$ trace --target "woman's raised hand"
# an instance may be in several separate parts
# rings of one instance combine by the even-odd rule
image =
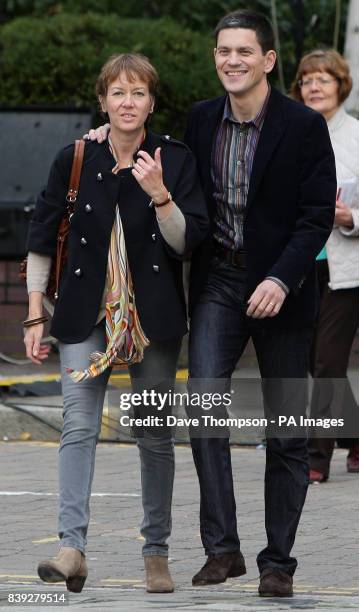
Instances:
[[[167,199],[168,193],[164,185],[161,158],[161,149],[159,146],[155,151],[153,159],[146,151],[142,150],[138,151],[138,158],[132,171],[134,177],[142,188],[155,203],[161,203]]]

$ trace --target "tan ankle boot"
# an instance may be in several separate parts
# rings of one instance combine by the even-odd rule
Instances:
[[[146,573],[146,590],[150,593],[169,593],[174,591],[174,585],[168,567],[168,557],[157,555],[144,556],[144,558]]]
[[[71,547],[63,546],[55,558],[48,560],[41,561],[38,566],[38,576],[45,582],[54,583],[66,581],[67,589],[73,592],[81,592],[88,575],[86,561],[84,555],[78,550]]]

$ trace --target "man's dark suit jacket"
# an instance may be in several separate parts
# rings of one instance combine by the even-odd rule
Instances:
[[[257,321],[265,327],[298,328],[310,327],[315,319],[317,304],[315,258],[325,244],[333,225],[336,194],[336,176],[334,156],[326,123],[323,117],[305,106],[286,97],[272,88],[265,118],[254,159],[244,220],[244,248],[247,255],[248,281],[248,298],[260,282],[268,276],[277,277],[287,285],[290,291],[278,316]],[[190,112],[185,140],[196,156],[201,182],[206,198],[212,226],[215,211],[214,188],[211,176],[211,159],[212,147],[223,112],[226,96],[196,103]],[[206,281],[213,242],[212,235],[193,253],[190,280],[190,312],[192,312]]]

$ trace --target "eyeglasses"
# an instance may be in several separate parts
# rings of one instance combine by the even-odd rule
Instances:
[[[300,80],[298,80],[298,85],[302,88],[304,88],[312,86],[315,82],[322,87],[326,87],[326,86],[335,81],[339,80],[334,78],[332,79],[323,77],[319,77],[317,78],[304,78]]]

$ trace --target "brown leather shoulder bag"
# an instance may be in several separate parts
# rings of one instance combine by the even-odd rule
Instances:
[[[70,221],[75,209],[75,203],[77,199],[85,149],[85,140],[76,140],[70,180],[66,198],[67,204],[66,211],[60,223],[57,236],[56,254],[53,258],[47,287],[46,294],[52,301],[57,300],[61,275],[68,257],[68,237],[70,226]],[[27,257],[20,263],[20,277],[26,281],[27,275]]]

